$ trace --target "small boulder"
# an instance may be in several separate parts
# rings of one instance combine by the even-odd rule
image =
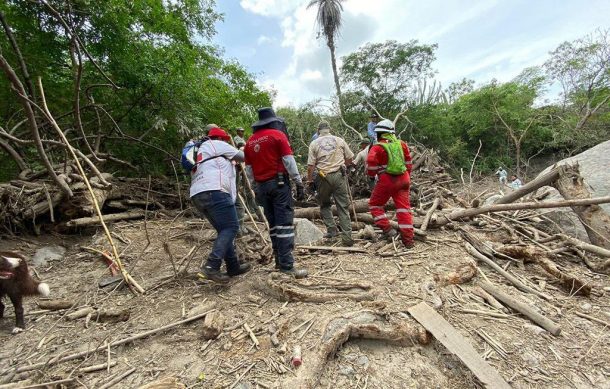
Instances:
[[[294,219],[295,231],[295,245],[308,245],[316,242],[322,239],[324,234],[317,226],[307,219],[298,218]]]
[[[47,266],[49,262],[63,259],[66,252],[66,248],[61,246],[53,245],[55,246],[46,246],[41,248],[37,250],[33,258],[33,264],[36,266]]]

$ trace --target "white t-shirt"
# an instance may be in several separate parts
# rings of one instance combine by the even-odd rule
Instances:
[[[220,157],[209,160],[203,163],[199,163],[195,172],[191,174],[190,198],[201,192],[217,190],[228,193],[232,196],[234,202],[237,196],[236,185],[236,174],[234,165],[231,160],[240,151],[225,142],[217,140],[209,140],[201,144],[197,154],[197,161],[203,161],[209,158],[217,156],[223,156],[227,158]]]

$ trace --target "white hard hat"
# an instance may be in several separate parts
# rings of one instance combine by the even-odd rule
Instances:
[[[395,133],[394,124],[391,120],[385,119],[376,124],[374,130],[375,132],[380,133],[389,133],[393,134]]]

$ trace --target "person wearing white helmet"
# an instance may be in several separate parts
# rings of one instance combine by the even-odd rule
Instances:
[[[396,231],[392,228],[384,208],[389,199],[393,198],[396,208],[396,215],[402,243],[408,248],[413,248],[414,230],[409,196],[410,184],[410,175],[412,167],[411,157],[408,145],[396,137],[393,122],[387,119],[377,122],[375,129],[378,144],[372,145],[367,158],[367,174],[372,177],[377,177],[378,181],[374,188],[369,201],[369,209],[374,219],[375,225],[381,229],[387,237],[392,238],[396,235]]]

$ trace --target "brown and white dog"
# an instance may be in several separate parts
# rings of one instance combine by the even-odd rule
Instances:
[[[14,334],[22,332],[25,328],[23,302],[23,297],[31,295],[37,295],[48,296],[50,293],[49,286],[45,283],[41,283],[32,278],[29,272],[25,257],[15,252],[0,251],[0,318],[3,317],[5,307],[2,300],[5,295],[9,297],[14,307],[16,319],[16,325],[12,332]]]

